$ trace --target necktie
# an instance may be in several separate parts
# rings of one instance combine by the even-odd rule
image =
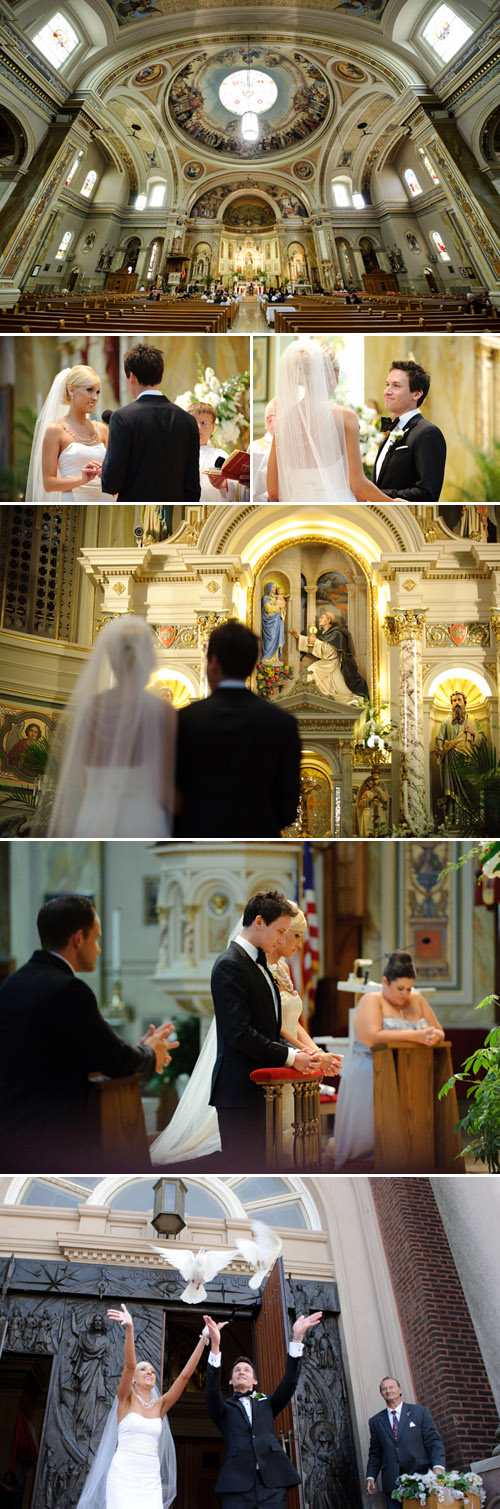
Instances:
[[[395,1443],[398,1439],[398,1420],[396,1411],[392,1410],[392,1426]]]
[[[256,963],[267,969],[267,960],[266,955],[263,949],[259,947],[258,949]]]

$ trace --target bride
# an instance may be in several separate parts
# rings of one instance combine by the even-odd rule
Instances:
[[[26,501],[37,503],[52,501],[113,501],[112,495],[102,493],[100,477],[108,440],[108,426],[91,418],[100,396],[100,379],[91,367],[80,365],[62,370],[55,378],[35,427],[26,491]]]
[[[295,340],[288,345],[280,359],[278,377],[278,394],[274,435],[267,468],[268,501],[293,502],[341,502],[377,500],[394,502],[365,477],[360,450],[358,418],[353,409],[335,403],[331,396],[337,386],[340,367],[339,359],[327,342],[308,338]]]
[[[48,832],[49,836],[93,838],[124,837],[156,838],[169,835],[169,814],[173,811],[176,714],[171,705],[145,688],[156,666],[154,636],[148,624],[136,615],[123,615],[105,625],[98,636],[88,662],[59,725],[51,749],[41,798],[31,830],[32,835]]]
[[[123,1303],[120,1310],[108,1309],[109,1319],[120,1322],[125,1330],[124,1364],[114,1405],[106,1425],[90,1472],[76,1509],[137,1509],[167,1509],[176,1496],[176,1463],[174,1443],[167,1417],[170,1410],[179,1398],[197,1367],[208,1340],[203,1332],[185,1366],[167,1392],[160,1395],[156,1387],[156,1376],[150,1362],[136,1360],[133,1319]]]
[[[214,1018],[188,1084],[171,1121],[151,1146],[150,1153],[153,1165],[168,1165],[210,1156],[221,1151],[216,1108],[209,1105],[212,1075],[216,1057],[216,1026]],[[307,927],[305,914],[297,907],[284,941],[279,947],[276,957],[269,956],[268,963],[280,991],[282,1014],[281,1037],[295,1048],[314,1047],[319,1057],[319,1066],[325,1075],[336,1075],[340,1072],[341,1061],[339,1057],[324,1052],[314,1043],[300,1023],[302,1001],[294,986],[287,962],[303,944]],[[284,1099],[283,1103],[285,1135],[290,1140],[293,1115],[293,1094],[291,1085],[285,1085],[283,1089]],[[238,937],[242,923],[241,919],[229,938],[228,944]]]

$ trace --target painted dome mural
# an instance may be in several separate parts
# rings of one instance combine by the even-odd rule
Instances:
[[[293,149],[315,133],[327,119],[333,102],[331,86],[317,65],[296,52],[292,59],[268,49],[253,47],[244,51],[235,47],[210,55],[203,53],[180,69],[168,90],[167,103],[171,119],[180,131],[209,149],[243,158],[252,158]],[[248,66],[262,78],[267,75],[276,89],[268,91],[269,105],[260,106],[258,140],[251,142],[242,140],[240,107],[233,91],[226,89],[228,78],[240,74]]]
[[[232,182],[207,189],[194,203],[190,212],[190,218],[196,219],[215,219],[225,198],[239,190],[244,190],[248,193],[249,189],[262,187],[258,182],[252,183],[247,179],[243,181]],[[307,217],[308,211],[302,200],[292,191],[284,189],[274,184],[266,184],[265,188],[268,195],[276,200],[282,218]],[[226,212],[223,214],[224,223],[228,223]]]
[[[276,223],[275,215],[270,205],[266,202],[256,197],[245,196],[231,203],[224,212],[223,217],[224,226],[240,230],[273,227]]]

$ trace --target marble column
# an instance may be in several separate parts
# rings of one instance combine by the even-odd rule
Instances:
[[[495,635],[496,647],[496,670],[497,692],[497,727],[492,729],[496,749],[499,753],[500,735],[500,635],[500,612],[497,610],[492,613],[490,617],[491,628]]]
[[[462,235],[476,249],[476,259],[486,280],[494,286],[500,271],[500,205],[498,196],[451,116],[443,118],[442,105],[435,107],[422,102],[422,107],[433,126],[434,138],[428,142],[431,158],[442,183],[458,216]]]
[[[2,213],[0,271],[0,299],[5,305],[12,304],[18,295],[30,263],[36,260],[39,246],[62,189],[72,161],[78,150],[89,145],[93,121],[80,110],[68,127],[67,121],[63,124],[56,123],[48,130],[25,174],[10,197]]]
[[[423,732],[422,653],[422,637],[425,620],[425,612],[408,609],[395,612],[386,616],[383,627],[388,644],[399,648],[399,732],[401,751],[400,784],[401,817],[407,820],[412,832],[418,834],[424,826],[426,812],[425,803],[425,754]]]

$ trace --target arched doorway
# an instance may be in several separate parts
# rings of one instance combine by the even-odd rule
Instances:
[[[438,286],[433,272],[430,267],[425,267],[424,272],[430,293],[437,295],[439,292]]]
[[[135,272],[141,248],[141,243],[139,237],[132,237],[126,244],[121,265],[122,269],[131,273]]]
[[[369,273],[379,268],[379,264],[376,250],[372,242],[369,238],[364,236],[360,240],[359,246],[362,257],[365,272]]]

